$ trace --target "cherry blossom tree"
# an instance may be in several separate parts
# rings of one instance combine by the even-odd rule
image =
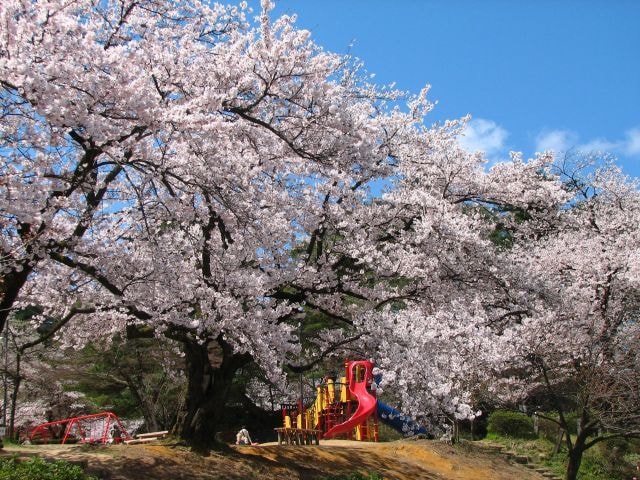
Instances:
[[[403,281],[395,296],[389,296],[384,308],[365,314],[362,320],[372,350],[376,351],[380,366],[386,371],[382,382],[392,384],[404,410],[419,419],[442,414],[452,420],[471,419],[479,413],[473,404],[473,396],[482,384],[491,380],[495,369],[502,367],[504,360],[497,337],[508,323],[526,314],[519,297],[526,293],[515,290],[509,282],[512,276],[519,274],[504,245],[515,232],[541,232],[556,223],[558,210],[568,198],[557,176],[550,173],[552,157],[544,155],[525,163],[516,155],[512,162],[497,164],[485,172],[481,159],[456,151],[455,131],[448,145],[436,156],[432,150],[414,150],[412,156],[414,160],[403,165],[407,172],[397,187],[384,197],[387,207],[396,210],[380,236],[380,256],[372,263],[384,266]]]
[[[4,320],[15,305],[41,304],[61,319],[92,311],[65,339],[76,344],[130,327],[146,327],[183,342],[189,385],[179,434],[197,446],[210,444],[235,372],[250,360],[258,360],[267,371],[276,371],[297,349],[291,322],[302,306],[322,311],[348,326],[356,304],[347,309],[344,295],[377,298],[355,280],[341,281],[355,270],[346,263],[340,235],[357,231],[346,219],[357,221],[355,210],[368,201],[370,182],[393,175],[397,151],[428,107],[423,96],[411,101],[408,112],[390,111],[384,102],[397,100],[401,93],[370,86],[349,59],[322,51],[286,16],[271,24],[268,1],[256,28],[246,22],[244,9],[191,2],[140,1],[120,2],[3,2],[0,13],[5,28],[2,39],[3,157]],[[305,256],[292,258],[292,245],[307,243]],[[346,341],[337,330],[333,344]]]
[[[521,270],[520,285],[530,285],[527,313],[520,324],[513,325],[503,339],[503,348],[515,367],[527,374],[525,379],[512,379],[522,399],[535,393],[544,395],[559,417],[554,419],[565,432],[569,432],[567,414],[573,411],[579,416],[577,437],[565,436],[568,458],[567,479],[576,478],[584,451],[598,443],[611,438],[640,436],[639,412],[640,398],[640,366],[637,348],[639,335],[638,316],[640,309],[639,243],[640,197],[638,181],[625,178],[615,166],[589,166],[591,170],[574,170],[562,165],[560,171],[573,198],[562,214],[562,221],[551,235],[525,239],[513,251],[513,261]]]
[[[3,353],[5,357],[1,370],[6,382],[4,386],[6,390],[7,437],[17,439],[27,433],[27,428],[35,424],[67,417],[71,414],[85,413],[89,411],[88,402],[84,401],[82,393],[71,391],[65,383],[61,368],[65,353],[48,342],[54,334],[48,328],[54,324],[47,319],[44,323],[33,319],[39,316],[38,309],[18,311],[10,328],[4,329],[9,338]],[[40,327],[35,329],[30,326],[31,323],[39,323]]]
[[[637,348],[638,330],[638,182],[624,178],[615,167],[589,168],[590,174],[578,172],[542,156],[538,161],[497,165],[484,177],[477,174],[474,192],[459,186],[453,189],[463,200],[459,222],[479,222],[475,228],[454,229],[429,218],[427,236],[413,237],[420,247],[401,255],[413,269],[401,275],[430,282],[431,289],[426,288],[417,296],[405,295],[395,309],[371,314],[364,320],[367,331],[375,334],[374,344],[407,410],[419,417],[438,411],[459,418],[474,416],[473,393],[481,385],[488,386],[490,396],[515,403],[546,396],[545,406],[559,412],[558,424],[568,432],[567,413],[577,411],[580,426],[576,437],[565,436],[569,459],[566,478],[575,479],[584,450],[608,438],[638,436],[639,379]],[[402,231],[405,239],[416,231],[416,221]],[[428,276],[422,276],[428,259],[433,269]],[[449,214],[442,217],[451,223],[456,216]],[[438,239],[431,246],[423,238]],[[390,193],[407,198],[400,190]],[[417,283],[407,281],[409,291]],[[445,261],[433,262],[434,255]]]
[[[192,0],[8,1],[0,5],[0,115],[0,209],[2,221],[2,276],[0,328],[18,308],[36,305],[54,319],[65,343],[77,346],[125,331],[132,335],[165,335],[183,345],[188,385],[176,433],[196,447],[211,446],[236,372],[254,360],[274,379],[279,379],[284,365],[300,373],[349,344],[378,354],[382,368],[411,413],[422,415],[435,408],[459,418],[475,415],[470,401],[473,385],[523,357],[525,342],[546,320],[574,318],[589,312],[581,278],[553,269],[552,258],[571,258],[581,241],[614,242],[614,238],[587,234],[591,216],[599,211],[606,231],[627,225],[627,246],[637,241],[623,215],[614,223],[614,184],[596,187],[610,193],[578,201],[552,170],[549,154],[524,162],[519,156],[486,170],[481,156],[463,151],[457,142],[465,119],[426,128],[428,88],[415,97],[371,84],[355,60],[323,51],[288,15],[271,22],[269,1],[263,0],[261,14],[253,21],[246,6],[229,7]],[[592,291],[606,296],[606,310],[626,299],[638,274],[636,264],[601,267],[627,283],[612,303],[606,278],[592,276]],[[313,339],[314,349],[301,350],[296,325],[312,313],[324,316],[327,327]],[[634,326],[628,321],[603,320],[607,331]],[[628,258],[628,247],[618,243],[617,259]],[[373,191],[380,182],[388,185],[384,195]],[[611,345],[611,356],[626,351]],[[576,288],[564,290],[567,277]]]

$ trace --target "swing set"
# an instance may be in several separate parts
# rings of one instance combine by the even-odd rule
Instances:
[[[109,411],[104,413],[74,417],[62,420],[44,423],[33,428],[28,439],[33,443],[58,443],[62,444],[69,443],[105,444],[109,443],[118,444],[131,439],[117,416]]]

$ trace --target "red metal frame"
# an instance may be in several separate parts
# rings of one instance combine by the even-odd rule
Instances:
[[[29,437],[31,442],[40,437],[44,443],[48,443],[50,439],[59,438],[61,432],[55,433],[54,428],[64,426],[64,431],[60,443],[65,444],[71,435],[82,443],[99,444],[105,444],[110,442],[117,443],[131,439],[117,416],[111,412],[104,412],[97,414],[80,416],[57,421],[49,422],[38,425],[32,429]],[[114,423],[117,425],[121,433],[120,437],[113,438],[109,435],[110,427]],[[102,425],[98,424],[102,421]]]

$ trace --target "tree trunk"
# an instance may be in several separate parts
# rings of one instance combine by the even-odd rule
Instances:
[[[15,425],[15,421],[17,405],[18,394],[20,389],[22,379],[21,370],[21,361],[22,355],[18,352],[16,355],[16,364],[14,381],[13,390],[11,395],[10,414],[8,433],[9,438],[16,440],[20,440],[16,436]]]
[[[9,317],[13,310],[13,306],[17,299],[21,289],[27,281],[29,275],[32,271],[33,267],[28,266],[27,262],[20,263],[21,271],[13,269],[4,275],[0,285],[0,332],[4,331]]]
[[[149,405],[150,402],[143,402],[142,408],[143,412],[143,417],[148,430],[151,432],[158,431],[162,429],[161,425],[157,417],[157,409],[153,405]]]
[[[556,440],[553,451],[552,452],[552,456],[558,454],[560,451],[563,439],[565,435],[565,431],[562,427],[558,427]]]
[[[569,454],[567,467],[566,474],[566,480],[576,480],[578,472],[580,467],[584,449],[575,447]]]
[[[586,449],[585,446],[588,434],[588,430],[583,430],[579,428],[577,436],[572,448],[569,450],[566,476],[566,480],[576,480],[578,472],[580,467],[583,454]],[[568,431],[566,434],[569,435]]]
[[[217,445],[215,436],[223,419],[234,376],[239,369],[251,361],[251,356],[247,354],[234,354],[231,346],[220,335],[215,341],[222,349],[221,358],[214,359],[210,358],[211,350],[208,343],[201,344],[196,341],[190,341],[184,342],[184,346],[187,374],[187,391],[183,412],[177,423],[175,431],[190,445],[196,450],[205,451]],[[217,366],[212,366],[212,359]]]
[[[141,409],[146,427],[149,432],[159,431],[160,427],[152,400],[148,399],[144,391],[144,386],[142,376],[138,376],[134,378],[129,375],[125,374],[123,375],[130,391]]]

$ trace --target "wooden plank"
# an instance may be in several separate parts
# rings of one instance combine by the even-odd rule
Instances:
[[[130,445],[140,444],[147,443],[155,441],[159,439],[159,437],[151,437],[149,438],[145,438],[129,440],[124,441],[123,443]]]
[[[166,431],[160,431],[156,432],[153,432],[137,434],[134,437],[139,439],[153,437],[162,437],[168,434],[170,432]]]

